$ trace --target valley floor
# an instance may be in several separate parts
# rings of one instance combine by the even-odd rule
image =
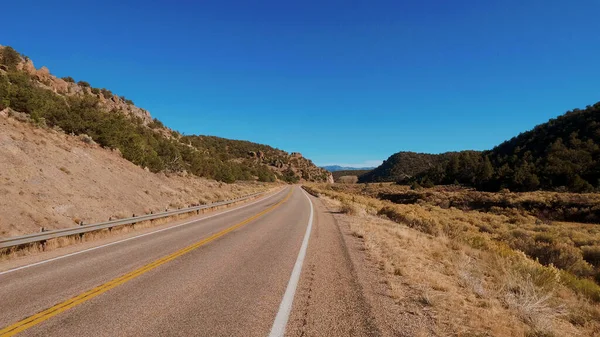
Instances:
[[[379,293],[377,302],[388,303],[383,322],[395,335],[408,336],[600,336],[600,289],[593,279],[594,265],[582,259],[582,253],[563,247],[562,257],[571,252],[571,265],[557,267],[551,264],[544,265],[515,248],[512,239],[515,230],[527,239],[528,232],[535,230],[551,243],[537,245],[553,252],[552,237],[561,235],[564,243],[587,233],[588,245],[593,245],[596,237],[588,232],[598,225],[557,222],[536,223],[530,215],[519,211],[520,222],[515,222],[505,215],[441,207],[422,202],[409,205],[402,205],[375,198],[378,189],[390,189],[389,185],[336,185],[314,184],[307,187],[312,194],[321,196],[342,228],[347,228],[349,234],[365,252],[364,265],[379,268],[370,273],[378,276],[385,286]],[[582,267],[591,274],[583,274]]]

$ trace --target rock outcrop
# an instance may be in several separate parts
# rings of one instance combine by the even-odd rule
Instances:
[[[71,95],[94,95],[98,97],[100,104],[106,112],[111,112],[115,111],[123,113],[132,118],[140,118],[146,126],[153,120],[149,112],[130,103],[122,98],[109,92],[80,85],[78,83],[66,81],[51,74],[49,69],[44,66],[38,69],[35,66],[32,60],[28,58],[22,58],[17,67],[18,70],[22,70],[36,80],[40,86],[51,90],[60,95],[68,96]],[[6,47],[0,46],[0,50]]]
[[[301,181],[331,181],[329,172],[317,167],[298,152],[288,153],[267,145],[208,136],[184,136],[166,127],[159,121],[153,119],[147,110],[134,106],[132,101],[117,95],[106,89],[95,88],[85,81],[76,82],[72,77],[56,78],[47,67],[36,68],[33,61],[10,48],[0,46],[0,73],[4,84],[26,85],[32,96],[25,99],[37,99],[37,96],[65,104],[62,109],[69,109],[68,104],[74,104],[71,108],[78,109],[77,102],[94,97],[95,111],[102,120],[109,120],[101,110],[108,114],[122,114],[132,119],[119,121],[126,125],[136,125],[127,131],[131,137],[138,136],[142,141],[147,140],[147,150],[140,154],[137,147],[126,137],[113,137],[111,142],[93,133],[89,135],[77,134],[87,144],[97,143],[111,148],[123,150],[123,158],[145,165],[153,172],[175,172],[183,174],[187,172],[227,182],[238,180],[283,181],[293,183]],[[24,121],[31,121],[31,115],[26,111],[11,111],[7,110],[0,113]],[[27,81],[10,83],[3,75],[13,72],[30,77]],[[136,127],[140,124],[144,125],[159,138],[150,140],[146,130]],[[66,114],[61,117],[62,125],[69,125],[71,117]],[[96,123],[94,115],[87,114],[83,117],[92,123]],[[101,133],[108,127],[103,123],[98,123],[94,126],[99,128]],[[167,151],[160,147],[160,140],[171,145]],[[60,126],[56,121],[50,121],[49,127]],[[46,123],[44,116],[37,116],[42,121]],[[144,160],[131,154],[139,154]],[[40,88],[31,87],[32,83]]]

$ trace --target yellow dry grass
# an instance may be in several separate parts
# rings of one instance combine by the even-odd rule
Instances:
[[[392,295],[397,302],[412,301],[420,305],[435,317],[437,335],[472,336],[591,336],[600,335],[600,308],[597,301],[600,288],[593,281],[576,277],[570,272],[551,266],[545,266],[510,247],[503,235],[520,226],[535,226],[535,219],[523,215],[522,224],[514,223],[508,216],[474,211],[467,212],[453,208],[446,208],[425,204],[400,205],[366,196],[356,191],[364,187],[353,186],[347,190],[333,190],[330,185],[308,185],[312,193],[326,197],[332,207],[349,210],[338,216],[349,223],[353,235],[363,239],[367,250],[385,272]],[[582,227],[572,224],[560,230],[579,233]],[[556,235],[565,235],[557,229]],[[580,225],[589,230],[588,225]],[[389,188],[388,184],[380,188]]]

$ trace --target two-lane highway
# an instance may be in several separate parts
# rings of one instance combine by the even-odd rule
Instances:
[[[277,335],[285,330],[300,273],[304,279],[306,272],[302,270],[303,255],[310,244],[313,205],[308,195],[298,187],[288,187],[273,195],[215,216],[208,215],[191,223],[123,242],[11,271],[0,273],[0,336],[11,336],[18,333],[27,336],[144,336],[149,335],[176,336],[258,336]]]

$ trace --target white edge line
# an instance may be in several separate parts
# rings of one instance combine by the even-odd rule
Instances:
[[[198,222],[242,209],[260,202],[268,200],[284,191],[285,189],[282,190],[270,196],[236,208],[216,214],[183,223],[173,226],[128,238],[102,245],[71,253],[53,258],[15,268],[0,272],[0,275],[11,273],[20,270],[44,264],[72,256],[84,253],[103,248],[128,241],[177,228],[183,226],[193,223]]]
[[[286,327],[291,313],[293,301],[300,277],[303,264],[305,258],[313,222],[314,211],[312,202],[306,192],[302,189],[303,193],[308,200],[310,205],[310,214],[307,227],[301,247],[288,284],[270,332],[269,337],[283,337],[285,333]]]

